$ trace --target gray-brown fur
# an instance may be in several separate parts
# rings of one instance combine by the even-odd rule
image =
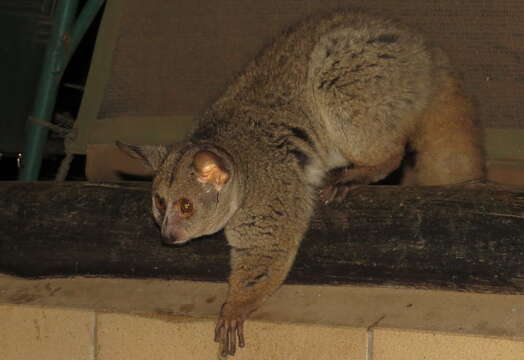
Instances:
[[[338,13],[325,18],[308,20],[280,37],[249,65],[245,71],[203,114],[194,130],[184,143],[176,145],[169,154],[164,147],[157,153],[130,149],[147,159],[157,173],[153,187],[153,212],[165,236],[176,244],[223,229],[231,246],[231,269],[229,293],[217,324],[216,339],[221,343],[224,353],[234,354],[237,336],[243,347],[243,321],[269,297],[285,280],[308,224],[323,184],[323,201],[342,197],[348,191],[341,191],[347,183],[370,183],[382,179],[399,166],[408,145],[422,157],[407,173],[405,182],[424,185],[462,182],[482,178],[483,168],[478,132],[472,119],[471,107],[449,67],[447,59],[440,51],[429,48],[421,36],[391,22],[360,14]],[[180,199],[190,199],[190,211],[181,211]]]

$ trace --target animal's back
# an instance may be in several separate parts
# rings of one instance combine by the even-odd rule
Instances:
[[[462,95],[459,82],[455,79],[446,56],[441,51],[430,46],[422,36],[394,22],[363,14],[342,12],[326,17],[309,19],[278,38],[254,60],[215,106],[251,109],[268,114],[265,118],[258,116],[259,121],[279,121],[300,131],[302,140],[306,139],[310,145],[302,143],[297,146],[308,156],[311,165],[307,173],[313,183],[319,184],[323,173],[333,168],[348,166],[372,169],[349,180],[366,183],[379,180],[398,167],[408,145],[418,152],[416,137],[432,138],[420,130],[422,121],[428,121],[430,112],[450,113],[437,103],[443,92],[453,92],[457,107],[444,123],[444,127],[459,129],[459,141],[468,143],[474,164],[470,164],[475,170],[466,170],[467,174],[441,179],[437,183],[455,182],[481,176],[480,153],[478,144],[474,138],[478,138],[467,99]],[[250,126],[239,126],[243,120],[234,118],[235,124],[244,137]],[[449,144],[450,154],[454,144]]]
[[[434,79],[436,65],[435,60],[422,37],[389,21],[376,19],[361,15],[341,16],[341,25],[322,35],[311,53],[308,69],[308,103],[311,107],[314,118],[320,121],[327,136],[328,146],[333,147],[352,163],[373,165],[381,162],[382,154],[406,142],[407,137],[414,127],[417,118],[426,106],[440,79]]]

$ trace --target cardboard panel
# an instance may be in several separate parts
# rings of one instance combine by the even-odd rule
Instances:
[[[266,1],[246,0],[222,0],[218,2],[202,0],[159,0],[147,2],[139,0],[127,0],[111,67],[111,72],[98,118],[111,118],[123,116],[158,116],[171,115],[194,116],[216,97],[250,59],[284,29],[311,14],[338,8],[361,9],[398,19],[425,33],[432,40],[447,51],[464,77],[467,89],[478,104],[481,121],[485,127],[506,128],[524,128],[524,104],[522,100],[524,92],[524,36],[522,21],[524,17],[524,2],[520,0],[467,0],[459,2],[455,0],[420,1],[392,0],[270,0]]]

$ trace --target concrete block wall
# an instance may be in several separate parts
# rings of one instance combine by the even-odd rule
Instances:
[[[516,295],[465,294],[452,292],[385,288],[284,286],[245,326],[247,347],[238,351],[235,359],[291,359],[400,360],[524,360],[524,297]],[[220,359],[217,346],[213,341],[214,318],[218,309],[188,302],[185,294],[192,291],[207,299],[205,291],[223,296],[225,288],[222,284],[108,279],[74,279],[26,280],[0,276],[0,360],[61,359],[95,360],[188,359]]]
[[[214,321],[183,318],[175,320],[126,314],[106,313],[82,310],[58,309],[18,305],[1,305],[0,310],[0,359],[11,360],[47,359],[58,360],[126,360],[219,359],[218,350],[211,337]],[[282,323],[271,323],[260,321],[253,321],[247,326],[249,345],[237,353],[235,359],[242,360],[246,359],[327,360],[335,359],[356,360],[475,360],[483,359],[518,360],[524,359],[524,341],[488,337],[380,328],[371,329]]]

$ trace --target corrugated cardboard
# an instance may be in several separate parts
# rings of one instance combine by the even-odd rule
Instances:
[[[98,117],[179,115],[190,116],[197,115],[258,52],[283,30],[311,14],[339,8],[360,9],[397,19],[420,31],[449,53],[465,80],[467,91],[472,95],[479,107],[479,113],[483,126],[499,128],[524,128],[524,21],[524,0],[439,0],[435,1],[399,0],[355,0],[351,1],[333,0],[222,0],[218,2],[203,0],[157,0],[153,1],[127,0],[112,63],[111,72]]]

